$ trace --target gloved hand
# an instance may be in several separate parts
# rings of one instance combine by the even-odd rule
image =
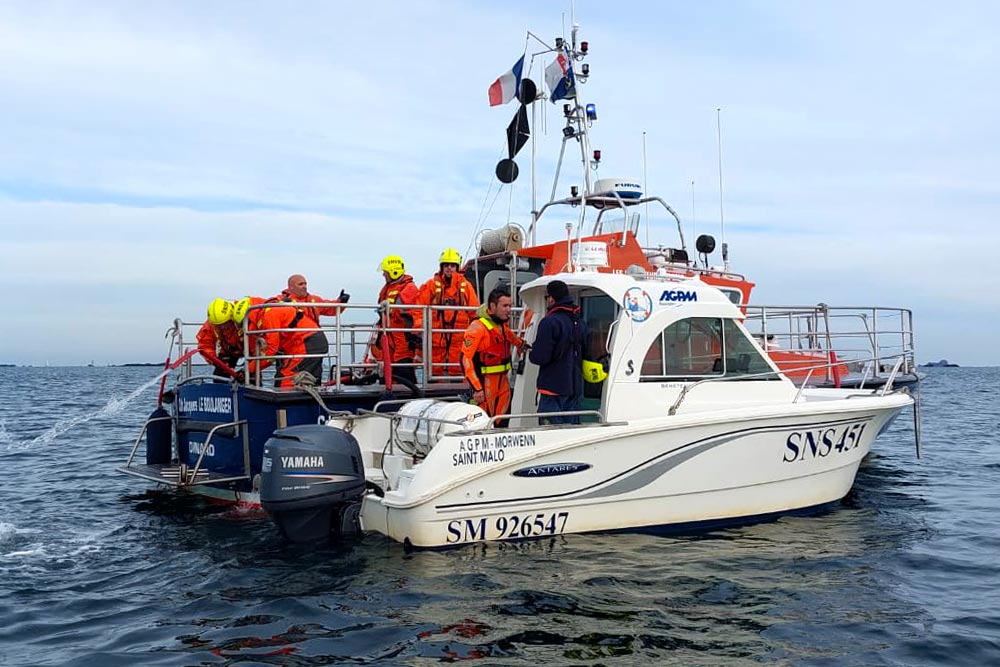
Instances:
[[[404,336],[408,346],[408,349],[415,351],[422,349],[422,336],[418,334],[409,332],[404,334]]]
[[[236,382],[241,384],[245,384],[246,378],[245,371],[241,370],[237,370],[235,378]]]
[[[346,292],[346,291],[342,289],[338,297],[338,302],[345,304],[349,302],[350,298],[350,294]]]

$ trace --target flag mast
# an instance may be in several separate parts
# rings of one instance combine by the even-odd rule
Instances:
[[[723,202],[724,198],[723,189],[722,141],[721,140],[721,108],[717,108],[717,134],[718,156],[719,186],[719,202],[720,214],[721,244],[724,270],[729,271],[728,248],[725,239],[725,228]]]
[[[588,123],[596,119],[596,110],[592,115],[581,102],[577,82],[585,81],[589,73],[589,65],[584,65],[579,76],[574,70],[574,62],[581,60],[587,55],[587,42],[576,42],[580,25],[573,23],[571,27],[571,36],[569,44],[561,37],[556,37],[555,47],[551,46],[530,31],[527,31],[528,37],[539,42],[546,50],[532,54],[532,63],[535,56],[555,52],[556,59],[543,70],[550,92],[549,96],[541,93],[534,99],[573,99],[573,104],[564,104],[565,125],[550,196],[550,202],[555,200],[567,142],[572,139],[579,141],[584,178],[582,192],[574,192],[571,197],[580,195],[581,217],[578,227],[578,239],[581,235],[585,212],[586,195],[591,194],[592,187]],[[538,217],[536,164],[537,156],[537,137],[532,133],[531,183],[532,199],[531,222],[528,234],[529,244],[535,244]],[[532,107],[532,126],[537,121],[537,110]]]

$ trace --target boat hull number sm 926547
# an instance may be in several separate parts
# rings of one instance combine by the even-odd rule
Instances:
[[[466,519],[458,519],[450,521],[447,526],[447,543],[452,544],[477,541],[514,539],[549,536],[563,533],[570,513],[564,512],[529,514],[522,515],[516,514]]]

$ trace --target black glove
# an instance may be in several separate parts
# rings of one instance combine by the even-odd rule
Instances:
[[[405,333],[404,335],[409,349],[413,351],[417,351],[422,349],[422,338],[419,334],[411,333]]]
[[[235,379],[237,383],[244,384],[246,380],[245,371],[241,370],[237,370]]]
[[[350,294],[346,292],[346,291],[342,289],[337,300],[341,303],[345,304],[349,302],[350,298]]]

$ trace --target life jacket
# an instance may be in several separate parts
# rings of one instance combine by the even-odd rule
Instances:
[[[476,351],[474,357],[477,373],[481,376],[485,374],[504,372],[511,370],[511,357],[510,350],[512,343],[509,339],[509,331],[505,324],[496,324],[489,315],[478,318],[478,322],[485,328],[489,337],[489,345]]]
[[[430,306],[445,306],[474,307],[479,306],[479,300],[471,283],[460,272],[454,272],[450,284],[446,283],[442,275],[438,272],[420,288],[420,303]],[[428,312],[433,319],[433,329],[448,329],[446,333],[434,333],[435,345],[450,347],[453,341],[456,345],[460,342],[462,334],[474,317],[474,312],[457,308],[453,309],[433,309]]]

